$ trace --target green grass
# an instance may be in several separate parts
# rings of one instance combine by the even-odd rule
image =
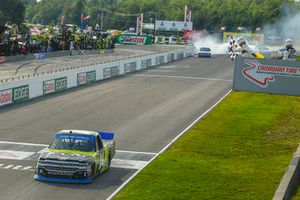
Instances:
[[[114,198],[116,199],[223,199],[271,199],[295,151],[300,140],[300,97],[241,92],[233,92],[215,109],[193,127],[165,152],[149,165]]]
[[[296,59],[298,61],[300,61],[300,56],[297,56]]]

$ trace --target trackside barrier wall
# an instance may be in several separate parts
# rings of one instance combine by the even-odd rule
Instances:
[[[281,94],[294,95],[300,95],[300,61],[290,61],[262,59],[247,58],[239,56],[236,60],[235,65],[233,85],[233,89],[236,90],[249,91],[267,93]]]
[[[296,189],[299,182],[300,174],[300,145],[299,145],[296,152],[295,152],[293,157],[288,167],[285,172],[284,176],[283,176],[279,185],[274,195],[273,200],[286,200],[291,199]]]
[[[177,49],[172,51],[143,56],[119,61],[101,64],[98,63],[83,67],[74,69],[63,69],[57,73],[47,73],[43,75],[36,74],[31,78],[20,80],[16,80],[8,83],[0,84],[0,106],[6,105],[19,102],[49,94],[63,91],[71,88],[89,84],[98,81],[107,79],[145,69],[185,58],[193,55],[193,48],[186,48],[184,49]]]

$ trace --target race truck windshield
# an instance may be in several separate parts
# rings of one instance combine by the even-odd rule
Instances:
[[[96,150],[96,141],[94,136],[87,135],[73,134],[57,134],[55,138],[50,145],[49,149],[66,150],[74,150],[88,152],[95,152]]]

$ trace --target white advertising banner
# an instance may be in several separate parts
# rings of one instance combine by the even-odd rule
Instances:
[[[12,89],[7,89],[9,90],[0,91],[0,106],[8,104],[11,104],[13,101],[13,94]]]
[[[177,31],[192,30],[193,28],[193,22],[174,21],[168,21],[160,20],[156,20],[155,27],[156,30],[161,31]]]
[[[137,23],[136,34],[138,35],[142,35],[143,25],[142,27],[143,23],[143,14],[141,14],[137,19]]]

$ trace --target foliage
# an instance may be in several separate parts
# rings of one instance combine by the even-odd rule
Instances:
[[[19,25],[23,22],[24,16],[25,8],[23,4],[20,0],[1,0],[0,7],[0,24],[4,24],[7,22],[8,22]]]
[[[242,0],[213,0],[209,1],[203,0],[172,0],[168,1],[160,0],[82,0],[43,0],[37,3],[32,0],[22,0],[27,2],[26,7],[26,19],[31,22],[35,22],[39,21],[46,24],[52,21],[59,22],[60,17],[65,15],[66,23],[74,23],[79,24],[80,17],[81,13],[91,15],[90,24],[101,23],[101,14],[103,10],[104,16],[103,26],[110,28],[135,27],[136,21],[136,16],[142,12],[146,21],[154,18],[168,20],[183,20],[184,16],[184,6],[187,5],[191,10],[195,29],[206,29],[210,31],[217,31],[222,26],[226,26],[228,31],[234,30],[239,26],[243,26],[253,30],[257,27],[259,27],[266,23],[271,23],[275,21],[281,16],[285,16],[289,7],[288,12],[296,12],[299,8],[299,3],[292,0]]]
[[[300,98],[294,96],[276,95],[242,92],[232,92],[227,98],[202,120],[196,124],[172,146],[149,165],[113,199],[222,199],[272,199],[276,189],[298,145],[300,137]]]

